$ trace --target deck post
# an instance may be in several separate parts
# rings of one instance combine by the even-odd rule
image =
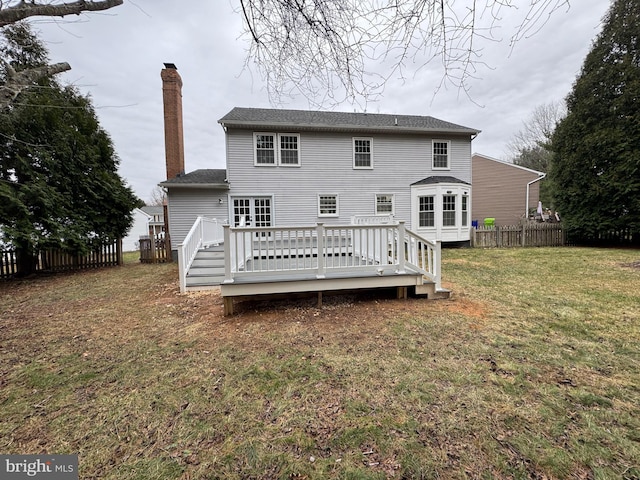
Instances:
[[[231,263],[232,259],[231,252],[231,243],[230,239],[231,233],[229,224],[223,225],[224,233],[224,238],[223,242],[224,252],[225,278],[224,283],[229,283],[233,282],[231,271]],[[226,302],[225,307],[226,309]]]
[[[317,257],[318,263],[317,272],[316,276],[318,279],[325,278],[326,264],[325,252],[324,243],[324,223],[317,223],[316,231],[317,237]]]
[[[183,271],[186,269],[185,262],[184,253],[184,249],[180,245],[177,252],[178,254],[178,260],[179,280],[180,292],[182,293],[186,292],[186,271]],[[149,241],[153,244],[154,240],[152,239]]]
[[[398,255],[398,273],[403,274],[405,273],[405,262],[406,258],[405,256],[407,252],[405,250],[405,221],[399,221],[398,224],[397,246],[396,250]],[[411,248],[411,246],[407,244],[407,248]]]
[[[435,243],[434,254],[434,265],[433,265],[435,277],[435,286],[436,290],[441,290],[441,241],[437,239]]]
[[[234,311],[233,304],[233,297],[224,297],[223,299],[224,309],[223,316],[228,316],[233,315]]]

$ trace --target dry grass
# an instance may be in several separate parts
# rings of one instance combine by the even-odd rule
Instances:
[[[456,292],[451,300],[434,302],[367,296],[325,297],[324,308],[316,309],[312,300],[245,304],[238,315],[224,319],[219,293],[178,294],[175,265],[142,265],[130,260],[124,267],[0,285],[0,451],[4,453],[80,453],[80,478],[147,479],[264,478],[640,478],[640,354],[640,273],[637,250],[560,249],[446,250],[443,268],[446,284]]]

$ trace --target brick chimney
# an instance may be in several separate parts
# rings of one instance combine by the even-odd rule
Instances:
[[[165,68],[161,72],[161,76],[163,87],[165,145],[167,180],[185,173],[184,154],[183,120],[182,111],[182,81],[175,64],[169,63],[164,63]]]

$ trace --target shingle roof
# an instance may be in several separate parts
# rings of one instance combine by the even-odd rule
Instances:
[[[424,185],[444,183],[462,184],[471,185],[470,183],[456,178],[452,176],[431,176],[413,183],[412,185]]]
[[[226,169],[201,169],[161,182],[160,185],[168,188],[175,187],[185,187],[217,188],[229,188],[229,184],[226,180]]]
[[[236,107],[218,121],[222,125],[248,128],[253,127],[294,127],[298,129],[323,130],[335,130],[342,131],[347,130],[400,132],[407,133],[427,132],[469,134],[478,134],[479,130],[458,125],[428,116],[360,113],[312,111],[275,109],[265,109]]]
[[[161,215],[165,212],[163,212],[163,208],[162,206],[152,205],[146,205],[140,208],[141,210],[149,215]]]

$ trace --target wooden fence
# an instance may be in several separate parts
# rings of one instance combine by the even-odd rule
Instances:
[[[120,265],[123,263],[122,250],[122,241],[118,240],[110,244],[101,245],[88,253],[84,255],[75,255],[67,253],[57,249],[48,249],[39,251],[36,256],[35,273],[53,273],[107,267]],[[0,280],[4,280],[12,278],[18,273],[17,253],[12,249],[0,250]]]
[[[561,223],[525,223],[520,225],[485,227],[473,228],[471,232],[471,246],[480,248],[501,247],[532,247],[555,246],[564,246],[566,243],[566,232]]]
[[[163,239],[156,238],[155,240],[149,236],[142,236],[139,238],[140,252],[140,261],[143,263],[165,263],[172,260],[171,259],[170,253],[167,242]]]

